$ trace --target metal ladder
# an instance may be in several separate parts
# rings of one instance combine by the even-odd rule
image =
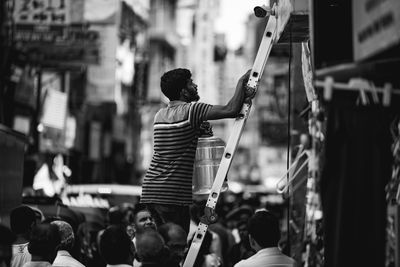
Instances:
[[[258,85],[273,44],[277,41],[277,27],[276,6],[274,5],[271,9],[267,24],[251,71],[249,79],[246,85],[246,99],[239,114],[235,119],[232,131],[226,146],[210,193],[204,211],[205,215],[201,219],[194,236],[186,258],[182,267],[192,267],[196,259],[205,235],[209,225],[216,222],[217,218],[215,211],[216,204],[218,200],[223,183],[231,165],[232,160],[250,112],[252,103],[252,99],[257,91]]]

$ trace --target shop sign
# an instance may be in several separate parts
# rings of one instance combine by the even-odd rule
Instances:
[[[15,24],[37,24],[46,25],[50,24],[55,25],[62,25],[77,22],[83,22],[84,0],[18,0],[14,2],[14,13],[13,15]]]
[[[92,25],[91,27],[100,33],[99,41],[100,45],[99,50],[99,64],[88,66],[87,73],[87,80],[88,84],[87,88],[87,101],[90,103],[115,102],[116,74],[116,55],[118,40],[118,29],[116,25]]]
[[[47,25],[25,24],[16,25],[14,40],[22,44],[27,53],[35,52],[40,54],[43,62],[61,61],[71,63],[75,62],[80,63],[97,64],[99,60],[99,47],[98,43],[99,35],[98,31],[90,30],[87,25],[80,24],[68,25]]]
[[[362,60],[381,52],[400,42],[400,1],[396,0],[353,0],[352,10],[353,8],[353,47],[355,60]]]
[[[80,45],[82,46],[87,45],[93,45],[98,41],[99,35],[98,31],[89,30],[87,25],[83,24],[65,25],[47,25],[25,24],[17,24],[15,27],[15,33],[14,40],[18,42],[35,43],[47,43],[47,45],[50,43],[56,45]]]

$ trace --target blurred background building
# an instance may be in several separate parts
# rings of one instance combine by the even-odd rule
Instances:
[[[244,42],[233,49],[228,46],[225,33],[217,30],[216,25],[222,6],[220,1],[174,0],[67,1],[29,1],[25,2],[8,0],[3,3],[3,20],[4,44],[7,52],[2,54],[10,79],[3,79],[3,93],[1,114],[5,125],[26,135],[30,141],[24,161],[24,186],[39,189],[44,181],[36,174],[44,166],[40,174],[47,173],[51,180],[57,179],[52,167],[55,156],[60,154],[65,171],[60,179],[67,183],[106,183],[139,184],[149,164],[152,154],[152,122],[155,112],[168,102],[159,89],[159,78],[165,71],[178,67],[190,68],[194,81],[198,84],[201,101],[213,104],[225,104],[233,94],[238,78],[252,66],[266,21],[253,16],[249,7]],[[273,192],[274,182],[285,169],[287,132],[287,107],[289,45],[278,45],[272,52],[256,99],[229,176],[232,181],[265,185]],[[227,140],[233,120],[212,121],[215,135]]]
[[[152,132],[154,114],[168,102],[159,89],[160,77],[166,70],[181,67],[191,70],[202,101],[213,104],[225,104],[234,92],[238,78],[252,66],[267,20],[254,17],[252,7],[261,4],[272,5],[278,1],[180,0],[3,0],[0,4],[0,217],[8,214],[9,210],[22,202],[22,195],[55,196],[67,185],[74,196],[64,203],[74,203],[82,198],[80,184],[95,184],[90,189],[93,194],[109,193],[113,190],[140,194],[140,184],[152,157]],[[344,217],[349,223],[346,232],[332,235],[326,246],[330,259],[359,259],[346,254],[356,251],[363,254],[367,248],[379,263],[384,257],[384,237],[387,233],[387,267],[399,259],[399,198],[393,200],[393,192],[398,192],[399,179],[393,171],[392,183],[387,185],[390,159],[384,160],[373,150],[370,157],[360,148],[352,159],[378,157],[370,164],[356,162],[349,167],[343,162],[341,170],[335,165],[328,174],[341,171],[324,193],[333,200],[327,204],[343,203],[343,209],[325,209],[332,228],[324,233],[321,229],[322,210],[319,205],[310,206],[309,192],[318,197],[319,189],[316,185],[323,169],[315,168],[310,176],[305,167],[297,178],[296,190],[287,195],[276,194],[276,183],[286,172],[298,150],[301,134],[313,139],[310,120],[320,124],[320,137],[325,135],[325,113],[312,111],[306,96],[302,69],[308,64],[301,59],[305,54],[301,42],[311,49],[310,83],[330,77],[337,83],[350,84],[353,78],[363,77],[371,83],[386,89],[399,88],[400,5],[398,0],[375,1],[371,0],[354,1],[280,0],[281,3],[291,3],[293,7],[289,22],[278,43],[273,46],[249,117],[228,175],[231,192],[247,195],[258,191],[257,201],[280,203],[280,213],[286,224],[282,225],[287,248],[298,261],[316,267],[322,262],[325,248],[321,243],[323,233],[329,236]],[[394,96],[385,113],[375,105],[367,105],[360,110],[371,112],[371,116],[383,113],[388,116],[377,124],[389,121],[400,106]],[[231,132],[232,120],[211,121],[215,135],[227,141]],[[349,114],[361,107],[350,101],[359,98],[360,90],[337,95],[337,103],[351,103]],[[390,142],[390,134],[370,141],[364,133],[354,139],[360,147],[365,148],[380,141]],[[373,231],[377,235],[377,242],[361,241]],[[364,211],[356,215],[365,215],[362,220],[353,217],[353,206]],[[319,219],[305,220],[308,213],[319,214]],[[325,155],[321,148],[317,157],[322,163]],[[354,125],[344,119],[353,117],[345,115],[341,124]],[[118,187],[97,187],[98,184],[112,184]],[[365,165],[377,169],[363,173]],[[309,181],[314,182],[314,188],[306,188]],[[239,39],[232,46],[232,35]],[[380,191],[374,188],[375,182],[382,187]],[[313,235],[309,238],[306,229],[311,229]],[[222,19],[228,13],[232,21]],[[357,113],[354,121],[362,121]],[[347,186],[350,180],[356,185]],[[391,226],[385,229],[386,220]],[[237,24],[239,13],[242,20]],[[373,199],[373,204],[364,202]],[[380,220],[370,220],[371,216]]]

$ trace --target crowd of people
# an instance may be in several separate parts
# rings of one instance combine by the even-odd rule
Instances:
[[[166,266],[177,267],[183,264],[199,221],[204,211],[205,199],[196,201],[190,208],[191,222],[189,233],[178,224],[160,221],[160,217],[142,203],[131,204],[125,203],[110,208],[107,213],[106,224],[102,225],[95,222],[86,221],[76,225],[66,218],[43,214],[40,210],[28,205],[22,205],[14,208],[10,214],[10,227],[0,226],[0,266],[24,267],[49,266],[91,267],[120,266]],[[263,260],[270,254],[261,251],[274,249],[271,255],[273,261],[277,260],[276,255],[282,258],[277,262],[288,264],[283,266],[294,266],[292,260],[281,253],[278,244],[280,237],[279,215],[264,209],[256,212],[259,207],[251,203],[242,202],[239,206],[219,205],[217,212],[220,216],[217,222],[210,225],[206,233],[194,265],[195,267],[212,266],[261,266],[251,262]]]

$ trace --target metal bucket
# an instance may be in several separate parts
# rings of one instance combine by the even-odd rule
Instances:
[[[212,186],[225,148],[225,142],[221,139],[214,136],[208,137],[199,137],[198,142],[196,153],[194,166],[193,181],[193,194],[198,195],[210,194]],[[226,177],[220,192],[226,191],[228,188]]]

